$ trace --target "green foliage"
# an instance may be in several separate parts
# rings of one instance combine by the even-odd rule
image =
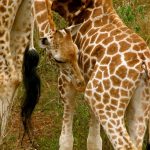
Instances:
[[[65,19],[61,17],[58,13],[54,12],[53,13],[54,21],[56,25],[57,29],[62,29],[66,27],[67,26],[67,22],[64,20]]]
[[[141,30],[140,24],[139,23],[137,19],[137,16],[140,17],[141,20],[144,20],[145,8],[144,10],[145,6],[143,5],[137,5],[137,0],[132,0],[130,1],[125,3],[117,8],[117,11],[120,17],[122,18],[126,25],[127,25],[133,28],[136,32],[140,32]]]

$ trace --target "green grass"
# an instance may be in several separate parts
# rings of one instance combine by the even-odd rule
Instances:
[[[41,61],[38,70],[42,80],[42,88],[41,97],[39,102],[34,112],[33,119],[34,132],[37,139],[37,142],[41,150],[59,150],[59,138],[61,130],[62,119],[63,111],[63,105],[59,96],[57,86],[57,81],[58,71],[57,66],[55,66],[53,62],[48,61],[45,52],[39,48],[36,43],[36,46],[39,50]],[[115,7],[118,12],[122,12],[120,14],[124,21],[130,28],[134,29],[146,40],[149,45],[150,43],[150,15],[150,11],[149,0],[145,0],[136,2],[135,6],[139,5],[144,7],[144,16],[142,19],[140,12],[136,16],[134,13],[133,4],[129,10],[129,14],[131,14],[134,16],[129,16],[129,18],[124,18],[124,16],[127,12],[127,10],[123,11],[120,9],[127,9],[125,4],[130,0],[125,0],[121,1],[117,0],[113,0],[115,1]],[[83,95],[78,95],[76,99],[77,106],[74,118],[74,125],[73,129],[74,139],[74,150],[86,150],[86,140],[88,132],[89,114],[88,107],[84,101]],[[6,141],[2,148],[5,150],[22,150],[19,139],[21,138],[19,136],[22,132],[22,128],[19,115],[20,113],[20,103],[22,99],[22,95],[23,91],[22,87],[20,87],[13,109],[12,117],[11,115],[8,131],[9,129],[9,133],[5,141]],[[111,145],[106,135],[102,129],[101,133],[103,140],[103,150],[113,150]],[[55,15],[55,20],[57,23],[59,28],[66,26],[66,22],[64,20],[60,22],[60,19],[56,13]],[[31,149],[30,145],[27,139],[24,142],[25,149]],[[137,31],[135,27],[138,25],[141,29]],[[145,143],[147,142],[145,137]],[[37,38],[36,39],[35,39],[37,44]],[[130,23],[130,19],[132,20]]]

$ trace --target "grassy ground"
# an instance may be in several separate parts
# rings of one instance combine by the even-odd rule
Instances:
[[[33,116],[33,120],[34,132],[37,139],[37,143],[39,144],[40,150],[58,150],[58,142],[61,129],[62,114],[63,110],[63,106],[59,97],[57,86],[57,79],[58,71],[57,67],[52,63],[54,62],[49,62],[44,52],[40,50],[41,61],[38,70],[42,80],[42,93],[39,104],[37,106]],[[126,8],[129,0],[124,0],[120,2],[119,0],[115,0],[115,7],[117,11],[121,16],[129,27],[137,31],[147,42],[150,47],[150,5],[149,0],[137,0],[139,1],[134,0],[134,3],[131,4],[132,10],[128,9],[124,11]],[[20,87],[15,103],[13,107],[13,111],[10,120],[8,130],[8,135],[3,146],[3,150],[20,150],[24,149],[28,150],[31,149],[28,139],[24,139],[23,149],[20,145],[20,133],[22,133],[22,127],[20,121],[20,103],[22,99],[22,93],[23,89]],[[77,110],[75,114],[73,132],[74,130],[74,150],[86,150],[86,140],[88,132],[88,123],[89,117],[88,108],[84,102],[83,95],[78,95],[76,99],[77,105]],[[103,144],[103,150],[112,150],[112,147],[103,131],[102,130]],[[135,9],[139,6],[145,11],[134,14]],[[125,17],[129,14],[132,16],[129,15],[129,19]],[[56,18],[56,22],[60,20]],[[63,25],[64,27],[64,22]]]

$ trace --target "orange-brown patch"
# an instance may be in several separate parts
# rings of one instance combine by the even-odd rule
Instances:
[[[127,68],[125,66],[121,66],[117,69],[116,74],[117,75],[121,78],[122,78],[122,79],[126,77],[127,72]]]
[[[111,96],[116,97],[114,98],[119,98],[119,89],[111,88],[110,92]]]
[[[135,60],[131,60],[127,62],[127,65],[133,67],[140,61],[136,59]]]
[[[123,116],[124,114],[124,112],[120,110],[117,112],[118,117],[119,116]]]
[[[124,55],[126,61],[137,59],[137,54],[136,53],[128,52],[124,54]]]
[[[42,25],[41,30],[45,30],[46,26],[48,25],[48,21],[43,24]]]
[[[90,43],[94,43],[98,35],[99,34],[95,34],[91,36],[91,40]],[[87,42],[87,44],[88,44],[88,43]]]
[[[133,81],[137,80],[137,79],[139,75],[139,74],[136,70],[130,69],[129,68],[128,74],[128,78],[132,79]]]
[[[99,31],[104,32],[109,32],[113,30],[114,28],[115,27],[111,24],[107,24],[109,25],[105,25],[104,27],[101,27],[103,28]]]
[[[111,99],[111,104],[115,106],[119,105],[118,104],[118,100],[114,99]]]
[[[117,29],[114,29],[116,30],[112,30],[110,33],[110,36],[113,36],[117,35],[121,33],[121,30]]]
[[[122,41],[118,44],[120,44],[120,51],[123,52],[127,50],[132,46],[130,45],[126,42],[124,41]]]
[[[103,109],[104,107],[105,106],[101,103],[98,103],[96,106],[97,109]]]
[[[126,81],[125,79],[122,83],[122,86],[127,89],[131,89],[133,87],[133,83],[126,79]]]
[[[139,51],[140,49],[139,45],[134,45],[133,48],[133,50]]]
[[[89,38],[84,40],[84,44],[82,43],[83,44],[82,47],[84,50],[86,47],[90,47],[88,46],[89,44],[90,39]]]
[[[130,35],[134,33],[132,30],[128,28],[126,31],[127,34],[131,34]]]
[[[113,128],[112,124],[108,123],[108,127],[111,128]],[[112,133],[114,133],[114,130],[108,130]]]
[[[95,56],[100,59],[104,56],[105,52],[105,48],[101,45],[96,45],[98,46],[94,47],[93,52],[92,50],[91,56]]]
[[[92,91],[90,90],[86,90],[86,94],[89,96],[93,95],[92,94]]]
[[[150,58],[150,50],[146,50],[148,51],[144,51],[146,52],[144,53],[147,58]]]
[[[113,75],[111,78],[111,79],[113,86],[118,86],[119,87],[121,83],[121,80],[115,76]]]
[[[118,52],[118,47],[116,43],[112,43],[111,46],[110,44],[107,50],[107,54],[109,55],[113,55]]]
[[[93,82],[93,86],[95,87],[99,84],[99,80],[94,79]]]
[[[86,34],[92,27],[92,22],[93,21],[89,20],[85,23],[84,24],[81,28],[80,31],[82,34]]]
[[[103,42],[103,44],[107,45],[111,42],[113,41],[113,37],[110,37],[106,38]]]
[[[110,60],[111,60],[110,57],[105,56],[101,61],[101,64],[109,64]]]
[[[101,82],[98,86],[97,91],[101,93],[104,91],[104,90]]]
[[[47,17],[47,12],[42,13],[41,15],[37,16],[37,19],[38,23],[41,23],[45,21],[46,19],[47,21],[48,15]]]
[[[117,108],[113,105],[110,105],[111,110],[116,111]]]
[[[99,94],[95,93],[94,92],[94,96],[97,101],[100,101],[101,96]]]
[[[110,98],[109,94],[105,92],[103,95],[103,103],[105,104],[109,103]]]
[[[116,66],[120,65],[121,63],[121,56],[119,55],[117,55],[113,57],[111,62],[109,66],[110,73],[113,74],[116,68]]]
[[[88,59],[84,65],[84,73],[87,73],[89,68],[90,61]]]
[[[96,43],[98,43],[109,36],[108,35],[107,33],[103,33],[105,34],[100,34],[96,41]]]
[[[107,90],[111,87],[111,84],[109,80],[103,80],[103,84],[106,91]]]
[[[118,41],[123,40],[126,36],[127,38],[127,34],[123,34],[115,36],[116,41]]]
[[[126,108],[126,104],[124,103],[120,103],[119,106],[120,109],[125,109]]]
[[[128,96],[128,91],[124,90],[121,89],[121,96]]]
[[[99,27],[107,24],[107,17],[106,16],[100,19],[95,20],[94,25],[94,27]]]
[[[34,4],[35,12],[37,13],[43,10],[45,10],[46,5],[45,7],[45,1],[42,1],[38,2],[40,1],[35,1]]]
[[[89,37],[93,35],[99,31],[96,29],[90,28],[92,29],[89,29],[88,35]]]
[[[102,15],[102,9],[98,8],[96,9],[94,9],[92,16],[94,18],[100,15],[101,13]]]
[[[97,80],[98,79],[101,79],[102,77],[102,72],[100,71],[98,71],[96,75]]]
[[[0,12],[2,13],[6,11],[6,8],[2,5],[0,5]]]
[[[139,44],[139,46],[141,49],[142,50],[147,49],[147,44],[144,42],[143,42]]]

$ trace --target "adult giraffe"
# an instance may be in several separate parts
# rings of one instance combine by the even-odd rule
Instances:
[[[8,119],[11,109],[16,91],[18,86],[22,79],[22,71],[21,73],[22,67],[23,55],[29,41],[30,32],[30,28],[31,24],[29,20],[30,20],[31,4],[31,0],[1,0],[0,3],[0,128],[0,138],[1,144],[3,139],[6,135],[6,127]],[[28,10],[30,11],[25,11]]]
[[[74,37],[74,40],[80,50],[79,55],[78,62],[87,84],[85,92],[85,99],[89,104],[92,111],[90,127],[87,142],[87,146],[88,150],[101,150],[102,146],[100,134],[99,123],[102,125],[108,136],[115,150],[142,150],[143,139],[146,129],[146,124],[148,119],[149,103],[149,95],[150,59],[150,52],[144,40],[125,26],[113,8],[112,0],[82,0],[78,1],[72,0],[54,0],[52,9],[60,13],[64,18],[68,20],[70,25],[82,24],[78,31]],[[59,78],[59,90],[64,103],[64,112],[62,130],[59,142],[60,146],[60,150],[72,150],[73,146],[73,141],[72,128],[74,109],[74,98],[75,90],[62,76],[63,72]],[[124,122],[124,114],[129,103],[128,113],[129,111],[131,113],[127,115],[129,126],[129,131],[131,138],[127,133]],[[84,8],[79,12],[80,8]]]
[[[0,45],[1,49],[0,54],[0,107],[0,117],[1,133],[0,135],[1,143],[6,133],[6,127],[8,119],[13,103],[14,97],[19,84],[22,80],[22,63],[23,65],[23,79],[25,86],[26,92],[26,96],[22,104],[22,108],[21,113],[22,119],[25,129],[25,133],[27,132],[30,139],[32,135],[30,129],[31,121],[30,123],[31,116],[35,106],[39,99],[40,93],[40,81],[38,76],[36,72],[36,68],[38,64],[39,57],[34,47],[33,42],[33,20],[31,13],[31,7],[34,1],[30,0],[2,0],[0,3]],[[59,63],[61,63],[62,68],[69,67],[65,70],[70,71],[68,78],[74,78],[74,84],[78,90],[84,89],[84,80],[80,72],[77,62],[77,47],[73,42],[69,31],[55,31],[52,36],[50,40],[43,40],[43,42],[50,51],[52,46],[53,50],[51,52],[54,59]],[[48,19],[49,17],[50,29],[53,21],[49,13]],[[31,38],[30,47],[28,47],[30,38]],[[50,47],[48,42],[52,42]],[[23,55],[24,57],[24,63],[23,60]],[[68,44],[65,42],[68,41]]]

